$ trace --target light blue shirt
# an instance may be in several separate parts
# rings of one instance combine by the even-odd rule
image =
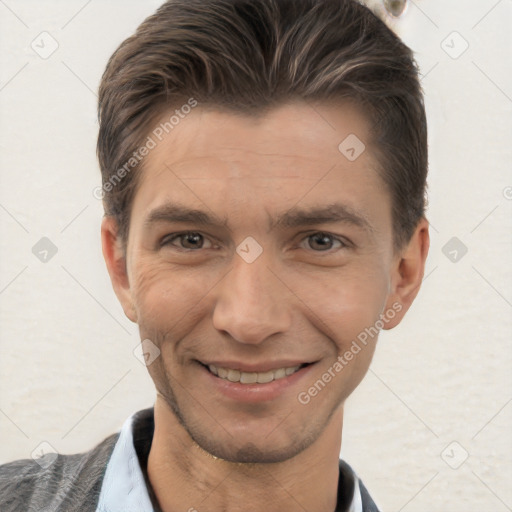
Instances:
[[[124,422],[120,434],[108,463],[102,485],[96,512],[154,512],[133,442],[133,414]],[[348,512],[362,512],[362,503],[358,477],[354,474],[355,490],[351,505]]]
[[[154,512],[144,478],[133,442],[132,427],[133,414],[124,423],[106,469],[96,512]]]

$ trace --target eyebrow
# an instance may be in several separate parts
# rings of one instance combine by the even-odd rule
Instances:
[[[151,211],[144,222],[144,227],[148,228],[152,225],[159,222],[177,222],[190,223],[205,226],[227,226],[227,219],[222,219],[212,214],[201,210],[188,208],[188,207],[175,203],[167,203]]]
[[[269,231],[275,228],[292,228],[322,224],[331,224],[341,222],[360,228],[372,234],[376,231],[365,215],[342,203],[333,203],[329,205],[306,208],[294,207],[275,218],[269,216]],[[189,208],[177,203],[167,203],[151,211],[144,222],[144,228],[149,228],[154,224],[160,222],[176,222],[189,223],[204,226],[228,226],[228,220],[202,210]]]
[[[274,227],[280,227],[291,228],[321,224],[331,224],[341,222],[355,226],[364,230],[371,234],[375,233],[375,229],[365,215],[349,206],[338,202],[326,206],[305,208],[293,207],[275,220],[271,220],[271,229]]]

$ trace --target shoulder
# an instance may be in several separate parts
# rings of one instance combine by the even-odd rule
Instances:
[[[78,454],[66,455],[49,453],[35,460],[31,459],[24,459],[11,462],[0,466],[0,509],[4,512],[13,512],[22,510],[48,512],[64,505],[63,509],[71,511],[88,510],[87,503],[95,510],[94,505],[98,498],[106,466],[120,433],[116,433],[106,438],[99,444],[87,452]]]

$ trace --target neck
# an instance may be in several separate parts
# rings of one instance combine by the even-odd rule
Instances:
[[[314,510],[320,512],[333,512],[336,506],[339,471],[338,458],[340,450],[343,413],[342,406],[335,412],[322,434],[312,445],[291,459],[280,463],[260,464],[234,463],[217,458],[203,450],[193,441],[159,394],[154,406],[155,430],[148,460],[148,477],[163,512],[213,510],[227,512],[257,512],[263,510],[270,512]]]

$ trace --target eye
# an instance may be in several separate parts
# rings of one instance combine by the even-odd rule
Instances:
[[[326,252],[333,249],[335,243],[339,243],[338,248],[341,249],[348,247],[348,244],[330,234],[322,232],[318,232],[306,237],[303,241],[310,247],[305,247],[312,249],[317,252]]]
[[[172,245],[172,246],[182,250],[193,250],[207,248],[212,248],[212,243],[201,234],[196,232],[185,232],[183,233],[176,233],[167,235],[160,241],[160,246]],[[173,243],[178,240],[179,246]]]

